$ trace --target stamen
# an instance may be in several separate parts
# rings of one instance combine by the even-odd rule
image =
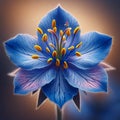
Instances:
[[[70,36],[71,34],[71,28],[67,28],[66,32],[65,32],[67,36]]]
[[[77,57],[81,56],[81,53],[79,52],[74,53],[77,55],[75,56],[79,56]]]
[[[55,32],[57,31],[57,28],[56,27],[54,27],[54,30],[51,29],[47,29],[47,31],[55,36],[56,40],[58,40],[57,36]],[[55,30],[56,29],[56,30]]]
[[[59,67],[60,65],[60,61],[57,57],[56,62],[56,66]]]
[[[66,61],[64,61],[63,65],[64,69],[67,69],[68,67],[68,65]]]
[[[48,29],[46,30],[52,34],[54,34],[54,31],[52,29]]]
[[[52,62],[53,59],[51,58],[50,57],[47,61],[48,64]]]
[[[69,27],[65,29],[62,36],[61,35],[60,46],[60,50],[62,46],[62,41],[65,40],[66,40],[64,36],[66,34],[69,36],[71,34],[71,30],[70,32],[71,28]],[[68,33],[68,31],[69,31],[69,32]]]
[[[56,45],[58,49],[59,47],[59,43],[58,38],[56,34],[52,29],[48,29],[47,31],[54,35],[56,39],[55,38],[56,41]]]
[[[56,34],[57,31],[57,27],[54,27],[53,30]]]
[[[65,40],[62,44],[64,47],[66,43],[66,42]]]
[[[38,59],[39,57],[39,55],[35,54],[31,56],[33,59]]]
[[[75,34],[80,30],[79,26],[75,28],[73,32]]]
[[[61,54],[64,55],[66,54],[66,48],[62,48],[61,50]]]
[[[82,44],[82,42],[81,42],[75,46],[77,47],[75,48],[79,48]]]
[[[67,20],[65,24],[63,25],[67,27],[69,26],[69,22]]]
[[[40,34],[43,34],[43,30],[42,29],[38,27],[37,30]]]
[[[62,38],[62,41],[65,41],[66,39],[65,34]]]
[[[74,48],[74,46],[72,46],[67,49],[69,50],[73,50]]]
[[[49,43],[50,46],[55,49],[55,46],[51,43]]]
[[[42,39],[45,43],[48,39],[48,37],[46,33],[44,35],[43,33]]]
[[[52,21],[52,28],[56,27],[56,20],[54,18]]]
[[[57,51],[53,51],[52,56],[55,57],[57,56]]]
[[[60,31],[60,35],[62,38],[63,34],[63,31],[61,29]]]
[[[50,49],[47,47],[46,46],[46,51],[50,53]]]
[[[39,51],[41,51],[42,50],[41,46],[37,45],[35,45],[34,48]]]

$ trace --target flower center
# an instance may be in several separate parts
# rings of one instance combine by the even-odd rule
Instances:
[[[71,29],[73,29],[69,27],[67,23],[67,26],[65,23],[66,29],[64,30],[59,30],[58,32],[56,25],[56,21],[54,18],[52,21],[52,29],[48,29],[47,31],[53,36],[55,40],[55,44],[51,43],[47,43],[49,42],[49,38],[48,34],[44,33],[42,29],[38,27],[37,30],[42,36],[42,41],[45,42],[46,46],[46,52],[51,55],[50,59],[49,57],[47,61],[48,64],[53,63],[54,63],[56,67],[60,67],[61,66],[65,69],[69,68],[68,67],[68,63],[66,59],[65,59],[69,54],[73,52],[77,57],[80,57],[81,55],[81,53],[77,51],[76,51],[82,44],[82,42],[78,43],[76,46],[70,45],[68,48],[65,48],[65,45],[67,41],[71,35],[72,34],[72,39],[71,44],[74,39],[76,35],[80,29],[79,27],[76,27],[73,32],[74,33],[71,33]],[[42,52],[42,47],[39,45],[35,45],[34,48],[38,51]],[[33,57],[31,58],[35,59],[39,59],[40,57],[39,55],[35,54],[31,56]]]

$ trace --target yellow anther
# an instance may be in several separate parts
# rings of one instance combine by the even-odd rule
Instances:
[[[43,30],[42,29],[38,27],[37,30],[40,34],[43,34]]]
[[[60,36],[63,36],[63,32],[64,31],[60,30]]]
[[[68,67],[68,65],[66,61],[64,61],[63,65],[64,69],[67,69]]]
[[[66,39],[65,34],[62,38],[63,41],[67,40]]]
[[[48,44],[53,48],[55,48],[55,46],[51,43]]]
[[[75,34],[80,30],[79,26],[75,28],[73,32]]]
[[[64,55],[66,54],[66,48],[62,48],[61,50],[61,54]]]
[[[72,46],[67,49],[69,50],[73,50],[74,48],[74,46]]]
[[[69,36],[71,35],[71,28],[68,28],[66,31],[66,35]]]
[[[51,63],[53,59],[51,58],[50,57],[47,61],[47,63]]]
[[[50,53],[50,49],[47,47],[46,46],[46,51]]]
[[[57,51],[53,51],[52,56],[55,57],[57,56]]]
[[[52,21],[52,28],[56,27],[56,20],[54,18]]]
[[[33,55],[32,56],[33,59],[38,59],[39,57],[39,55],[35,54]]]
[[[75,46],[77,47],[75,48],[79,48],[82,44],[82,42],[81,42]]]
[[[56,34],[57,31],[57,27],[54,27],[53,30]]]
[[[77,55],[75,56],[79,56],[77,57],[81,56],[81,53],[79,52],[74,53]]]
[[[60,65],[60,61],[57,57],[56,62],[56,66],[59,67]]]
[[[39,45],[35,45],[34,47],[37,51],[41,51],[42,49]]]
[[[47,33],[43,34],[42,39],[45,43],[46,42],[48,38],[47,34],[45,34]]]

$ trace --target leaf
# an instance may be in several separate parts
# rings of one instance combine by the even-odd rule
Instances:
[[[34,91],[31,93],[34,94],[38,91],[38,89]]]
[[[85,91],[82,92],[86,95],[87,95],[87,92]]]
[[[42,89],[41,89],[39,93],[37,106],[38,108],[47,98],[43,92]]]
[[[75,105],[79,112],[80,110],[80,96],[78,91],[77,96],[76,94],[73,98],[73,101]]]

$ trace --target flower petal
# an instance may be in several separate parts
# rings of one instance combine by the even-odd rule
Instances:
[[[38,51],[34,49],[34,45],[38,44],[38,42],[35,38],[30,35],[26,34],[20,34],[16,36],[17,37],[12,38],[9,40],[5,42],[5,47],[7,55],[8,55],[13,63],[19,67],[23,68],[24,69],[29,69],[42,68],[48,66],[47,62],[45,61],[47,60],[46,56],[45,56],[40,52],[38,52]],[[32,57],[30,57],[34,54],[37,54],[41,57],[38,59],[32,59]]]
[[[68,82],[68,83],[74,87],[78,88],[85,91],[94,92],[106,92],[107,90],[107,85],[108,77],[106,72],[102,67],[98,66],[93,68],[92,69],[84,70],[79,69],[74,67],[66,70],[64,74],[65,78]]]
[[[76,19],[70,14],[66,11],[60,6],[58,6],[58,7],[49,12],[46,16],[42,18],[38,27],[40,27],[43,31],[43,32],[48,34],[49,42],[52,42],[54,44],[56,43],[55,38],[52,34],[47,31],[48,29],[52,29],[52,28],[51,24],[53,19],[54,19],[56,20],[57,34],[59,37],[59,32],[60,30],[64,30],[68,27],[72,28],[71,32],[72,34],[74,30],[78,25],[79,27],[79,25]],[[44,44],[41,39],[42,37],[42,35],[37,32],[38,37],[40,44],[43,44],[44,46]],[[71,40],[72,42],[73,34],[69,37],[67,38],[69,38],[68,42],[69,44]],[[80,37],[80,30],[78,33]],[[68,26],[65,25],[67,22]]]
[[[60,108],[62,107],[64,103],[73,98],[73,96],[74,96],[78,93],[78,89],[75,88],[69,85],[63,76],[63,74],[59,71],[57,74],[56,79],[47,85],[43,87],[42,88],[42,89],[47,97],[52,101],[57,104]]]
[[[116,68],[104,62],[101,62],[100,65],[101,66],[107,71],[116,70]]]
[[[11,77],[15,77],[17,73],[17,71],[18,73],[21,68],[18,68],[9,73],[7,74]]]
[[[111,47],[112,42],[112,38],[110,36],[103,34],[102,34],[95,32],[91,32],[87,33],[81,36],[81,40],[83,44],[82,45],[78,50],[82,55],[83,56],[79,57],[74,56],[69,58],[69,62],[77,67],[81,69],[87,69],[93,67],[98,64],[103,60],[105,59],[109,52]]]
[[[17,94],[27,94],[36,90],[50,82],[54,79],[55,79],[56,75],[56,73],[55,69],[45,68],[44,69],[34,70],[29,71],[21,69],[16,75],[14,79],[14,92]]]

